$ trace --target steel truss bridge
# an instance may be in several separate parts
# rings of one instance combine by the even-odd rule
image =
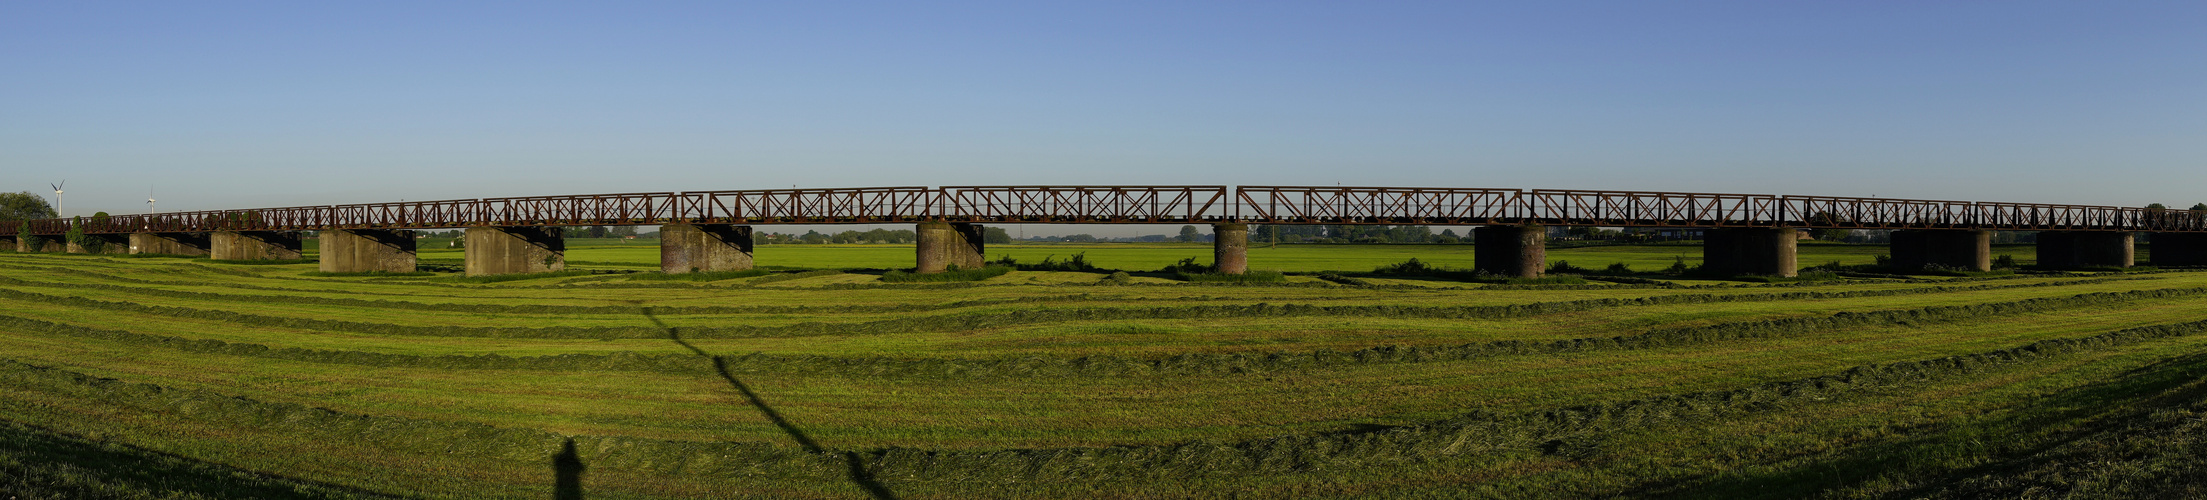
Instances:
[[[480,226],[568,226],[690,224],[864,224],[932,222],[1031,224],[1172,224],[1217,223],[1386,225],[1546,225],[1622,227],[1786,227],[1803,228],[2207,232],[2207,212],[2103,206],[1811,196],[1614,191],[1385,187],[1235,186],[953,186],[754,190],[545,196],[179,212],[75,219],[86,233],[285,231],[338,229],[426,229]],[[69,219],[27,220],[31,235],[59,235],[69,231]],[[17,229],[24,221],[0,221],[0,228]]]

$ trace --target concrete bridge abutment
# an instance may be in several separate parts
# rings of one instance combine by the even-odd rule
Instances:
[[[129,238],[127,234],[83,234],[81,242],[68,242],[66,246],[67,253],[80,254],[130,254],[129,243]]]
[[[209,257],[215,260],[294,260],[302,258],[303,242],[299,232],[263,231],[218,231],[210,234]]]
[[[319,235],[319,268],[320,272],[343,273],[374,272],[407,273],[416,271],[417,258],[417,241],[412,230],[333,229],[321,231]]]
[[[1894,230],[1890,236],[1890,250],[1893,265],[1904,270],[1921,270],[1936,266],[1956,270],[1984,272],[1991,270],[1991,232],[1984,230],[1954,229]]]
[[[25,253],[60,253],[65,252],[67,248],[61,236],[33,236],[32,238],[18,241],[17,251]]]
[[[984,227],[978,224],[964,223],[929,222],[918,224],[916,230],[917,248],[916,273],[941,273],[954,267],[960,269],[979,269],[985,265],[984,252]]]
[[[1473,229],[1474,243],[1474,267],[1479,272],[1512,278],[1539,278],[1545,270],[1545,227],[1536,225],[1512,225],[1508,226],[1484,226]]]
[[[2151,234],[2151,264],[2158,266],[2207,266],[2207,233],[2183,233],[2161,232]]]
[[[2063,269],[2071,269],[2093,267],[2131,267],[2135,265],[2135,237],[2133,233],[2113,231],[2042,231],[2037,234],[2038,265],[2045,267]]]
[[[560,228],[536,226],[478,226],[465,229],[464,275],[473,276],[547,272],[564,270],[564,238]]]
[[[1712,228],[1705,231],[1703,270],[1728,275],[1756,275],[1782,277],[1798,276],[1797,247],[1797,230],[1793,228]]]
[[[669,274],[697,272],[736,271],[753,269],[754,233],[750,226],[722,224],[667,224],[660,228],[662,271]]]
[[[200,256],[208,255],[210,247],[210,236],[205,233],[175,232],[142,232],[129,235],[129,251],[133,254],[146,254]]]
[[[1248,234],[1248,227],[1245,223],[1228,222],[1212,224],[1214,239],[1214,272],[1222,274],[1245,274],[1248,270],[1247,260]]]

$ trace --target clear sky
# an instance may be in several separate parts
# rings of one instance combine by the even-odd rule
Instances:
[[[143,213],[149,187],[163,211],[575,193],[897,185],[1058,184],[1286,184],[1611,189],[1797,194],[2130,205],[2207,200],[2207,2],[1242,2],[765,3],[335,2],[22,2],[0,2],[0,190],[50,193],[48,182],[68,179],[67,213]]]

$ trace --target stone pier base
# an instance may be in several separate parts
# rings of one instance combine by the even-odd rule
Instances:
[[[749,270],[754,267],[753,253],[754,247],[752,227],[726,224],[669,224],[662,226],[660,233],[662,271],[669,274],[698,272],[733,271]]]
[[[471,276],[564,271],[564,239],[559,227],[520,226],[510,227],[479,226],[467,228],[465,235],[465,274]]]
[[[939,273],[954,267],[961,269],[977,269],[985,266],[984,251],[984,227],[978,224],[960,223],[929,222],[916,225],[917,245],[917,273]]]
[[[298,232],[258,231],[223,231],[211,233],[209,257],[216,260],[295,260],[301,258],[303,243]]]
[[[2134,234],[2127,232],[2103,231],[2042,231],[2037,234],[2037,244],[2038,262],[2040,266],[2059,269],[2072,269],[2092,267],[2131,267],[2135,265]]]
[[[412,230],[334,229],[319,232],[319,270],[323,272],[342,273],[373,272],[408,273],[416,271],[417,257],[417,241]]]
[[[1474,266],[1477,271],[1509,278],[1539,278],[1545,270],[1545,227],[1534,225],[1512,226],[1482,226],[1474,229]]]
[[[2151,263],[2157,266],[2207,266],[2207,233],[2185,233],[2164,232],[2151,234]]]
[[[1248,226],[1243,223],[1214,223],[1213,227],[1214,239],[1214,272],[1225,274],[1245,274],[1248,269],[1246,252],[1248,245]]]
[[[156,233],[131,233],[129,241],[130,254],[141,254],[201,256],[209,255],[211,243],[208,233]]]
[[[1984,230],[1946,229],[1927,230],[1902,230],[1891,232],[1890,247],[1893,265],[1904,270],[1922,270],[1933,266],[1965,271],[1991,271],[1991,232]]]
[[[1708,271],[1726,275],[1754,275],[1784,277],[1798,276],[1797,247],[1797,231],[1793,228],[1711,228],[1705,232],[1703,269]]]

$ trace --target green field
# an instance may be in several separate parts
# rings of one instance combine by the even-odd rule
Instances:
[[[1251,269],[1304,273],[1335,271],[1364,271],[1413,258],[1444,267],[1468,269],[1473,265],[1473,245],[1325,245],[1295,244],[1272,246],[1253,244],[1247,251]],[[1023,263],[1035,263],[1049,257],[1061,261],[1079,253],[1099,267],[1135,271],[1160,269],[1189,257],[1206,264],[1212,262],[1211,244],[1127,244],[1003,244],[986,246],[988,259],[1009,257]],[[909,245],[825,245],[761,245],[753,252],[758,266],[777,269],[888,269],[912,267],[915,250]],[[1598,268],[1621,262],[1637,270],[1656,271],[1681,259],[1690,266],[1702,263],[1701,247],[1697,244],[1671,245],[1560,247],[1548,249],[1548,262],[1566,261],[1580,268]],[[656,240],[568,239],[567,260],[581,268],[656,270],[660,259]],[[1832,245],[1806,244],[1799,246],[1798,261],[1805,267],[1837,261],[1847,265],[1870,264],[1889,251],[1883,245]],[[443,239],[424,242],[418,256],[425,261],[458,263],[464,257],[461,249],[444,248]],[[2035,262],[2035,250],[2029,245],[1998,245],[1993,248],[1994,255],[2009,255],[2023,263]],[[2140,251],[2141,262],[2149,254]]]
[[[766,245],[755,256],[778,273],[707,281],[655,280],[647,273],[569,274],[480,283],[452,275],[316,277],[313,264],[240,265],[188,259],[0,253],[0,489],[35,498],[534,498],[575,493],[591,498],[1561,498],[1606,497],[1769,498],[2198,497],[2207,489],[2207,273],[2176,270],[2123,273],[2032,273],[1972,278],[1864,278],[1773,284],[1663,279],[1664,284],[1488,285],[1431,279],[1320,280],[1318,272],[1359,272],[1409,259],[1468,269],[1470,245],[1290,245],[1250,248],[1251,268],[1292,272],[1284,283],[1195,284],[1152,273],[1114,281],[1102,273],[1018,271],[977,282],[883,283],[880,271],[911,266],[909,246]],[[1209,262],[1209,245],[991,245],[988,255],[1032,262],[1079,253],[1105,269],[1154,270],[1191,256]],[[1548,258],[1594,269],[1617,262],[1650,271],[1700,257],[1694,246],[1554,248]],[[573,240],[567,259],[582,270],[655,270],[656,245]],[[1883,247],[1803,245],[1800,263],[1870,264]],[[461,254],[424,245],[424,262],[456,261]],[[1995,249],[2029,262],[2029,247]]]

